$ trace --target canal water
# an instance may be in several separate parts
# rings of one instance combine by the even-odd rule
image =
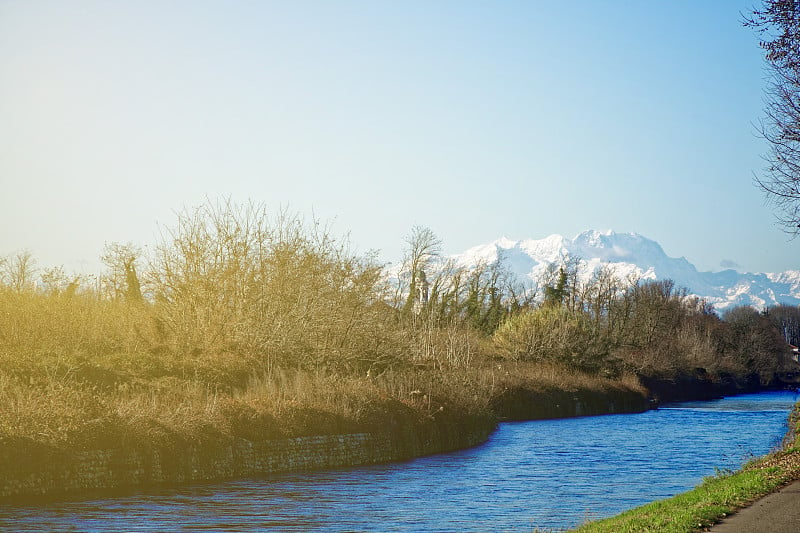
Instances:
[[[711,401],[673,404],[643,413],[501,424],[486,444],[471,449],[394,464],[272,476],[268,478],[182,487],[167,491],[87,501],[54,503],[27,507],[0,507],[0,531],[395,531],[507,531],[560,530],[686,491],[714,473],[737,468],[752,457],[768,453],[779,445],[787,429],[787,416],[798,395],[792,392],[770,392]]]

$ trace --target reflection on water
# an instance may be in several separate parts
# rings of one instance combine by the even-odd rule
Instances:
[[[262,479],[193,486],[170,491],[109,499],[26,507],[0,507],[0,529],[16,531],[528,531],[537,528],[559,529],[574,526],[588,519],[609,516],[644,503],[688,490],[717,469],[734,469],[753,456],[763,455],[778,445],[785,432],[787,413],[797,398],[795,393],[784,392],[742,396],[709,402],[683,403],[644,413],[502,424],[485,445],[459,452],[417,459],[404,463],[308,473],[283,474]]]

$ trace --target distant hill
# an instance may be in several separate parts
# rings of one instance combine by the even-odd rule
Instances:
[[[561,262],[566,257],[579,258],[589,274],[604,263],[610,265],[622,276],[633,274],[643,279],[673,279],[678,286],[687,288],[690,293],[705,299],[720,311],[738,305],[750,305],[759,309],[780,304],[800,305],[800,269],[776,273],[741,273],[731,270],[716,272],[701,272],[684,258],[669,258],[657,242],[635,233],[601,232],[590,230],[581,233],[571,240],[559,235],[552,235],[543,239],[514,241],[503,238],[487,244],[476,246],[452,257],[459,265],[468,266],[484,262],[492,263],[501,257],[510,270],[521,279],[529,278],[536,280],[549,264]]]

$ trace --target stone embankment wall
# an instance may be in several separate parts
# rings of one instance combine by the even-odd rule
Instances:
[[[274,473],[382,463],[472,446],[484,441],[494,428],[492,424],[465,431],[431,428],[399,435],[364,433],[305,437],[257,442],[238,439],[227,445],[197,447],[191,445],[183,449],[154,449],[144,450],[120,449],[84,451],[66,455],[50,454],[33,463],[24,460],[18,468],[10,467],[0,479],[0,502],[129,489],[175,485],[181,483],[253,477]]]

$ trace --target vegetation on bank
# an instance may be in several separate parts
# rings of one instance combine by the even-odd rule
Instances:
[[[691,533],[705,530],[730,514],[769,494],[789,482],[800,478],[800,448],[797,444],[798,431],[797,424],[799,404],[793,412],[793,419],[785,448],[766,457],[755,459],[736,472],[724,472],[708,478],[695,489],[668,499],[654,502],[625,512],[615,517],[588,523],[574,530],[578,533],[638,533],[648,531],[656,531],[666,533]]]
[[[425,227],[412,230],[403,266],[389,280],[372,254],[356,255],[321,226],[284,213],[271,218],[260,205],[219,202],[184,211],[146,257],[136,245],[108,244],[102,259],[107,269],[98,279],[67,275],[62,268],[37,269],[34,258],[23,251],[0,262],[0,442],[4,460],[13,461],[32,446],[71,449],[223,442],[238,436],[254,440],[441,423],[491,423],[497,416],[492,403],[507,390],[548,391],[640,391],[640,376],[671,378],[703,372],[704,379],[743,381],[756,374],[765,384],[787,368],[786,343],[770,314],[742,307],[720,319],[710,307],[668,281],[620,280],[607,268],[585,274],[579,261],[569,258],[527,286],[512,277],[500,262],[468,268],[444,262],[439,240]]]

